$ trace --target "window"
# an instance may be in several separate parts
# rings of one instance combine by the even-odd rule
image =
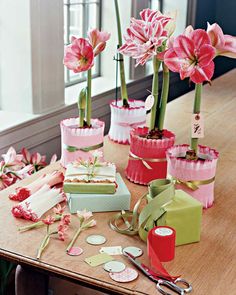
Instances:
[[[86,37],[87,32],[89,28],[101,28],[101,0],[64,0],[64,45],[70,44],[72,36],[81,37]],[[83,72],[76,74],[66,68],[65,69],[65,85],[68,86],[84,81],[86,78],[86,73]],[[93,77],[99,76],[100,72],[100,59],[96,57],[95,64],[93,71]]]

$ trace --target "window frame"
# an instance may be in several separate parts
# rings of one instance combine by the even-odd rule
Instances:
[[[102,15],[102,0],[79,0],[73,3],[69,3],[72,1],[70,0],[64,0],[63,3],[63,7],[64,9],[66,5],[66,15],[67,13],[66,22],[66,26],[65,23],[65,15],[64,18],[64,35],[66,30],[66,44],[63,45],[65,46],[69,44],[70,44],[70,26],[71,28],[70,19],[71,19],[70,12],[70,6],[82,5],[83,7],[83,21],[82,36],[80,37],[85,37],[88,29],[89,29],[89,22],[88,15],[89,5],[92,4],[96,4],[97,6],[96,11],[97,9],[96,28],[100,29],[101,31]],[[86,74],[84,73],[83,72],[82,76],[72,80],[70,76],[70,70],[65,67],[64,72],[65,87],[69,87],[77,84],[86,81]],[[92,78],[100,77],[101,75],[101,60],[100,56],[97,56],[95,61],[96,65],[96,71],[92,76]],[[65,13],[63,8],[63,14]]]

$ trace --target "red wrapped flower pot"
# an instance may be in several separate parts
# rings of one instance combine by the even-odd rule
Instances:
[[[146,185],[152,180],[157,179],[166,178],[167,170],[167,166],[166,153],[167,149],[174,145],[175,137],[174,133],[167,130],[163,130],[163,135],[162,139],[147,139],[146,137],[149,131],[147,127],[137,128],[131,131],[130,134],[131,138],[130,149],[128,165],[126,169],[126,175],[129,180],[135,183]]]
[[[140,100],[133,100],[129,99],[128,103],[130,107],[123,107],[123,100],[116,101],[112,101],[110,104],[111,114],[111,121],[109,133],[108,135],[110,140],[114,141],[121,144],[130,144],[130,132],[133,128],[142,127],[146,125],[146,116],[145,103]]]

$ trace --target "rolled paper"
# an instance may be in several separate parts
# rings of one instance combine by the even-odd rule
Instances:
[[[147,248],[148,254],[150,261],[152,267],[157,268],[158,268],[159,264],[159,261],[163,262],[167,262],[173,260],[175,256],[175,246],[176,232],[174,228],[167,226],[158,226],[153,228],[153,229],[149,231],[147,241]]]

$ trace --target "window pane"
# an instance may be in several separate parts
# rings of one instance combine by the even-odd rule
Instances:
[[[64,41],[65,45],[70,44],[72,36],[81,37],[86,37],[88,29],[93,28],[100,28],[100,10],[101,0],[64,0]],[[81,82],[86,80],[86,72],[81,72],[83,73],[76,74],[69,70],[65,68],[65,85],[67,86]],[[100,63],[98,58],[95,59],[95,64],[93,68],[93,77],[99,75]]]

